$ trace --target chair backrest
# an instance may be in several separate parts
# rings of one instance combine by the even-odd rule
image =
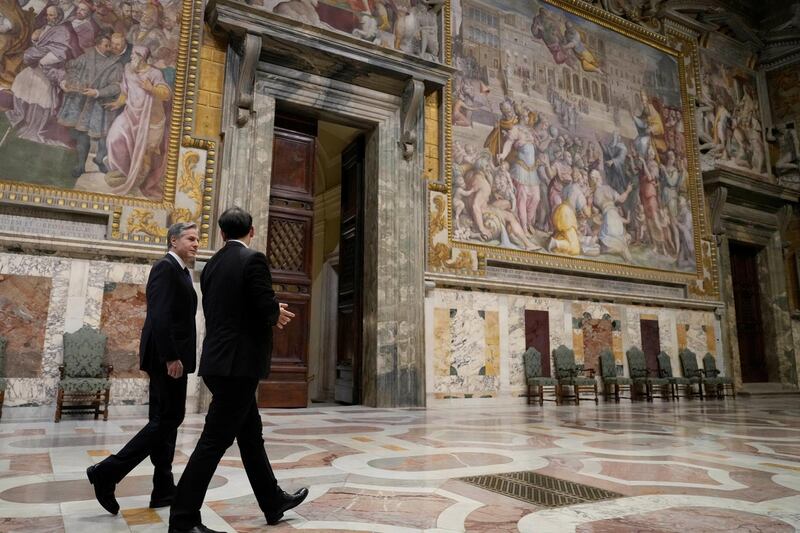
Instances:
[[[601,377],[606,378],[616,377],[616,364],[613,353],[607,347],[601,350],[599,358],[600,363]]]
[[[679,353],[679,357],[684,377],[694,377],[699,374],[699,370],[695,353],[687,348],[683,348]]]
[[[67,333],[63,334],[64,346],[64,354],[65,376],[70,377],[103,377],[102,365],[107,341],[107,336],[96,329],[89,326],[84,326],[73,333]]]
[[[717,369],[715,357],[708,351],[703,358],[703,364],[705,376],[710,378],[717,377],[721,372]]]
[[[523,354],[523,359],[526,377],[528,379],[541,377],[542,375],[541,353],[533,347],[529,347]]]
[[[633,346],[626,351],[626,355],[628,363],[629,373],[632,378],[636,378],[647,377],[647,370],[645,354],[641,349],[635,346]]]
[[[556,377],[560,379],[572,377],[575,371],[575,362],[574,351],[561,344],[557,349],[553,350],[553,357],[556,370]]]
[[[674,377],[671,364],[671,360],[668,354],[661,350],[657,357],[658,368],[659,372],[659,376],[665,378],[670,378]]]
[[[7,344],[7,340],[4,337],[0,336],[0,378],[6,377],[5,372],[5,352]]]

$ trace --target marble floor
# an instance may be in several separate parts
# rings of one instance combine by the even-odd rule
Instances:
[[[288,491],[308,485],[310,497],[277,526],[267,527],[252,495],[236,446],[229,449],[216,473],[202,511],[206,526],[231,532],[279,531],[476,532],[737,531],[779,532],[800,530],[800,395],[758,399],[640,403],[525,406],[409,409],[373,409],[358,407],[315,407],[299,410],[263,410],[267,449],[282,487]],[[142,464],[116,488],[121,514],[112,517],[99,507],[84,473],[87,466],[120,448],[143,424],[143,418],[114,416],[107,422],[67,416],[59,425],[48,421],[0,420],[0,532],[40,533],[165,532],[168,509],[148,510],[151,464]],[[454,478],[472,475],[528,470],[621,493],[620,499],[555,508],[539,507],[469,485]],[[204,424],[202,415],[188,415],[179,435],[174,471],[180,474]]]

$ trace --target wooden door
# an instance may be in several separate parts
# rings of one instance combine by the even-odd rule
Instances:
[[[653,377],[657,376],[656,372],[658,368],[657,357],[660,352],[660,337],[658,320],[646,319],[640,320],[640,327],[642,342],[642,350],[645,355],[647,368],[655,371]]]
[[[546,377],[551,377],[551,359],[549,329],[549,315],[548,311],[534,310],[527,310],[526,308],[524,317],[525,323],[525,349],[533,347],[542,354],[542,375]]]
[[[338,294],[337,311],[337,373],[335,391],[335,399],[340,402],[357,404],[361,402],[362,359],[363,257],[364,139],[360,136],[342,152],[341,194],[341,210]]]
[[[316,122],[293,118],[276,117],[274,136],[267,253],[274,288],[279,301],[288,303],[289,309],[297,315],[284,330],[275,329],[270,376],[259,384],[258,407],[306,407],[308,403],[308,353],[310,318],[313,221],[313,187],[315,171]]]
[[[764,354],[763,324],[762,320],[760,294],[758,279],[757,256],[759,249],[754,247],[732,242],[730,246],[730,257],[740,361],[743,382],[765,382],[769,380]]]

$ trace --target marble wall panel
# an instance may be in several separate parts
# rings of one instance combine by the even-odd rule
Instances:
[[[5,367],[0,369],[0,377],[37,377],[41,372],[45,334],[52,280],[48,277],[0,274],[0,335],[6,339]]]
[[[108,282],[104,284],[104,294],[102,302],[101,329],[108,337],[108,342],[106,352],[107,361],[114,366],[114,376],[118,378],[143,378],[147,375],[139,369],[139,340],[146,313],[146,307],[145,286],[137,284]]]
[[[611,344],[618,364],[623,364],[624,374],[628,374],[624,351],[633,346],[641,346],[640,319],[658,320],[661,349],[670,355],[674,371],[679,373],[678,347],[683,342],[696,349],[701,356],[709,350],[717,356],[718,366],[722,369],[720,359],[719,325],[713,312],[685,311],[674,309],[565,300],[520,295],[440,289],[434,289],[426,296],[426,365],[429,377],[427,394],[429,402],[443,401],[469,404],[479,398],[491,396],[493,401],[508,401],[524,394],[525,380],[521,356],[525,349],[525,333],[524,314],[526,309],[547,311],[549,316],[551,350],[562,344],[572,348],[575,336],[583,337],[583,321],[611,321]],[[492,332],[499,334],[499,382],[496,376]],[[680,342],[678,335],[679,324],[685,329]],[[495,313],[498,319],[495,327]]]

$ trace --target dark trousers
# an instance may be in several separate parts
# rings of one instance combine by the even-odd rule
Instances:
[[[175,487],[172,472],[172,465],[176,444],[177,430],[184,418],[187,387],[187,375],[177,379],[168,377],[165,366],[161,370],[150,371],[149,402],[149,422],[117,453],[110,456],[98,464],[97,471],[102,480],[118,483],[136,466],[149,456],[154,467],[153,486],[153,495],[157,497],[172,493]]]
[[[262,433],[262,424],[255,397],[258,380],[253,378],[239,378],[215,376],[205,376],[204,380],[212,394],[212,399],[201,436],[181,477],[170,513],[170,526],[179,529],[189,529],[201,523],[200,511],[210,482],[221,458],[235,439],[239,447],[244,468],[260,508],[265,513],[275,508],[279,488],[266,453]]]

